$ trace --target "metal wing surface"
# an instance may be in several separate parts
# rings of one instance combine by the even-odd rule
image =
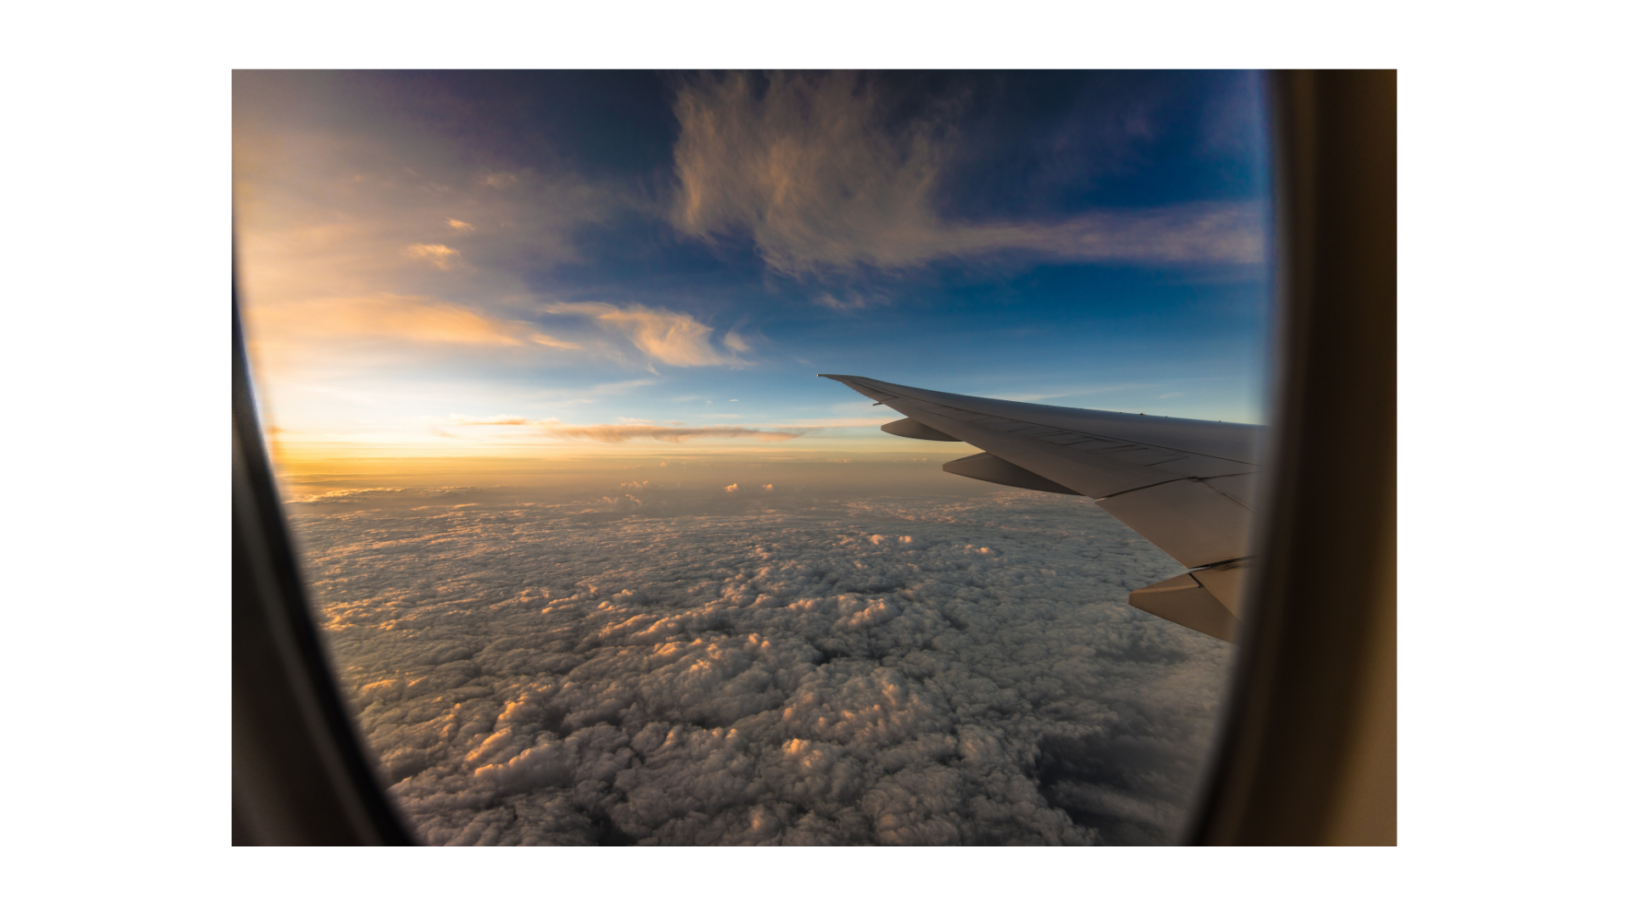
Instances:
[[[1086,496],[1188,568],[1186,573],[1130,593],[1130,605],[1224,640],[1234,639],[1248,558],[1246,540],[1255,505],[1260,426],[1069,408],[960,395],[897,385],[859,376],[825,375],[903,414],[907,418],[884,425],[882,430],[910,438],[966,442],[983,452],[944,464],[948,472],[1010,486]]]

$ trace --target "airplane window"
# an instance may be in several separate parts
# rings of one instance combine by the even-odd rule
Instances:
[[[430,844],[1158,844],[1178,841],[1191,814],[1228,688],[1268,402],[1271,188],[1264,77],[1254,72],[341,73],[244,71],[234,76],[234,189],[240,304],[262,419],[319,630],[381,782],[418,838]]]

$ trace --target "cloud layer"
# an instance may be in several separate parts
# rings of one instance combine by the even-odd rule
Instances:
[[[1094,212],[1066,219],[965,222],[946,218],[938,209],[940,184],[956,142],[950,111],[944,107],[901,123],[875,86],[852,73],[772,74],[759,92],[746,74],[696,79],[681,87],[674,109],[682,129],[674,154],[680,187],[670,218],[680,230],[708,240],[737,232],[749,235],[770,268],[793,276],[859,267],[904,268],[952,257],[974,258],[1010,254],[1053,260],[1151,263],[1260,263],[1264,256],[1263,215],[1259,203],[1198,203],[1151,209]]]
[[[1001,491],[985,499],[833,500],[741,479],[732,491],[672,491],[638,482],[601,497],[536,503],[430,491],[350,491],[294,508],[336,665],[397,799],[430,843],[882,844],[1159,842],[1173,839],[1208,740],[1230,656],[1228,646],[1125,607],[1126,591],[1174,572],[1168,558],[1080,499]]]

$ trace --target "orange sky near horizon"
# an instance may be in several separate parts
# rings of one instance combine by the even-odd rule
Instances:
[[[969,447],[899,439],[879,430],[899,414],[816,373],[852,373],[924,388],[1011,400],[1245,422],[1261,421],[1266,208],[1257,78],[1249,74],[1137,76],[1139,89],[1081,74],[1053,74],[1053,89],[1088,106],[1059,105],[1011,138],[1001,158],[953,175],[945,165],[973,154],[949,109],[927,108],[903,122],[889,112],[953,90],[841,73],[723,79],[694,74],[670,86],[638,74],[554,75],[408,74],[240,71],[233,76],[234,277],[258,404],[275,460],[291,468],[380,459],[519,459],[564,469],[562,461],[952,459]],[[1062,128],[1107,136],[1079,144],[1067,170],[1035,172],[1038,185],[1006,188],[999,213],[980,197],[991,181],[1023,174]],[[1167,112],[1171,134],[1163,140],[1093,108],[1126,99],[1190,98]],[[1160,161],[1083,197],[1109,163],[1134,152]],[[582,102],[583,90],[643,99],[634,109]],[[1006,91],[975,73],[967,86]],[[986,115],[1007,117],[992,95]]]

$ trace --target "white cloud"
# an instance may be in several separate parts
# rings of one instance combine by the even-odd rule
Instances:
[[[457,232],[462,233],[472,232],[475,227],[468,223],[457,219],[449,218],[447,221],[447,225]]]
[[[1124,606],[1127,590],[1174,574],[1172,561],[1083,499],[1000,490],[978,499],[837,500],[788,492],[771,501],[736,492],[651,486],[553,502],[503,487],[483,495],[353,491],[326,513],[315,503],[292,507],[336,665],[400,804],[428,841],[441,844],[1082,843],[1171,840],[1199,773],[1230,659],[1230,647]]]
[[[437,268],[444,271],[450,270],[459,265],[462,261],[461,253],[457,250],[441,244],[413,244],[404,249],[404,253],[411,258],[427,261]]]
[[[569,303],[550,306],[547,311],[558,314],[581,314],[591,316],[624,336],[642,352],[666,364],[677,366],[740,365],[740,359],[719,352],[711,342],[713,328],[688,315],[636,304],[624,308],[601,303]],[[731,331],[725,338],[727,347],[738,352],[746,348],[743,341]]]
[[[848,270],[864,265],[888,269],[918,266],[941,258],[1010,255],[1065,261],[1157,263],[1260,263],[1264,256],[1264,209],[1260,203],[1204,203],[1140,210],[1103,210],[1066,219],[957,221],[938,211],[939,182],[955,147],[955,131],[943,106],[906,123],[898,120],[876,86],[853,73],[773,74],[760,94],[743,74],[693,80],[680,88],[675,106],[682,131],[674,153],[680,188],[669,217],[680,230],[707,240],[738,233],[749,236],[770,268],[793,276]],[[838,310],[863,307],[863,298],[840,299],[827,292],[816,300]]]
[[[515,186],[520,180],[518,176],[512,173],[504,172],[491,172],[484,175],[480,180],[481,184],[497,189],[505,189]]]

